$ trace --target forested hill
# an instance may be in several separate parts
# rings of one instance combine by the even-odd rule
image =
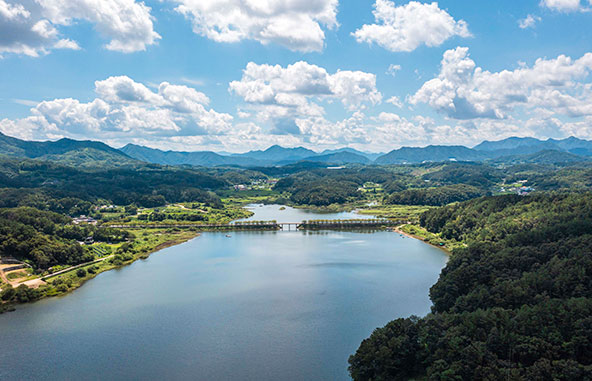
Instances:
[[[432,313],[423,318],[398,319],[375,331],[350,359],[350,371],[354,380],[394,380],[417,379],[444,380],[583,380],[592,378],[592,193],[579,194],[542,194],[525,197],[513,196],[486,197],[429,211],[422,216],[422,226],[449,239],[456,239],[469,243],[467,248],[455,250],[430,293],[434,305]]]
[[[146,162],[167,165],[183,165],[204,166],[209,167],[226,165],[229,166],[250,166],[263,165],[267,163],[255,159],[220,155],[216,153],[207,151],[188,152],[166,151],[130,144],[129,144],[119,149],[123,152],[133,158]]]
[[[494,142],[484,142],[472,148],[457,146],[402,147],[385,154],[361,152],[348,147],[324,151],[319,153],[303,147],[288,148],[275,145],[263,150],[251,151],[239,154],[219,153],[208,151],[185,152],[177,151],[163,151],[152,148],[129,144],[118,150],[98,141],[79,141],[65,138],[57,141],[27,141],[0,134],[0,155],[22,158],[31,158],[57,162],[61,164],[79,167],[112,167],[141,165],[145,162],[156,164],[180,166],[184,165],[210,167],[224,166],[257,167],[269,167],[291,165],[298,162],[317,162],[332,165],[352,164],[377,165],[416,164],[430,162],[463,161],[482,162],[491,162],[501,165],[528,163],[559,164],[586,162],[592,161],[592,142],[572,137],[560,140],[549,139],[544,141],[532,138],[510,138]]]
[[[79,226],[71,224],[71,218],[54,212],[44,211],[29,207],[21,207],[10,209],[0,209],[0,257],[5,256],[28,262],[35,269],[45,269],[57,265],[74,265],[90,261],[94,259],[89,252],[84,250],[78,242],[85,240],[88,236],[92,236],[98,241],[120,242],[126,240],[132,236],[130,232],[109,228],[97,227],[90,225]]]
[[[65,165],[78,166],[110,167],[126,165],[132,165],[139,164],[138,160],[133,159],[124,153],[101,142],[93,141],[79,141],[65,138],[57,141],[46,141],[42,142],[32,141],[27,141],[7,136],[0,132],[0,155],[22,158],[31,158],[58,162]]]
[[[135,204],[148,207],[163,205],[168,202],[198,201],[216,205],[220,204],[219,198],[210,191],[221,189],[230,185],[223,176],[213,176],[202,171],[172,167],[164,167],[150,164],[128,168],[103,168],[88,170],[51,163],[31,160],[0,160],[0,207],[30,206],[70,214],[69,207],[62,209],[47,206],[48,200],[59,199],[75,200],[57,203],[64,205],[81,205],[101,199],[120,205]],[[88,211],[78,210],[75,212],[84,213]]]

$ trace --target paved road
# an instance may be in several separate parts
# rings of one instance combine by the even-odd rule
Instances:
[[[39,279],[44,280],[45,280],[49,278],[69,272],[78,268],[84,267],[95,263],[101,262],[114,256],[115,255],[112,255],[105,257],[92,261],[81,264],[64,269],[48,275],[44,276]]]

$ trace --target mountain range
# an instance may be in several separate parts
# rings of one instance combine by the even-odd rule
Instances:
[[[245,153],[222,154],[209,151],[186,152],[176,151],[165,151],[133,144],[116,149],[98,141],[79,141],[65,138],[57,141],[27,141],[0,134],[0,155],[15,157],[57,161],[67,165],[82,166],[114,166],[137,165],[143,162],[165,165],[185,165],[210,167],[221,166],[255,167],[272,166],[280,166],[301,162],[310,162],[336,165],[349,164],[375,164],[380,165],[450,161],[470,161],[515,164],[521,163],[558,164],[592,161],[592,141],[575,138],[541,140],[533,138],[523,138],[513,137],[498,141],[485,141],[474,147],[432,145],[425,147],[403,147],[384,154],[362,152],[351,148],[328,150],[319,153],[303,147],[287,148],[275,145],[265,150],[250,151]]]
[[[101,142],[93,141],[81,141],[65,138],[55,141],[46,141],[42,142],[34,141],[27,141],[7,136],[0,132],[0,155],[12,157],[27,158],[51,161],[58,161],[64,164],[75,166],[98,166],[102,165],[115,166],[121,166],[139,164],[138,160],[131,157],[119,150],[111,147]]]
[[[244,167],[285,165],[301,161],[306,161],[336,164],[345,164],[349,163],[368,164],[372,162],[365,153],[349,148],[327,151],[320,153],[301,147],[293,148],[286,148],[276,145],[272,146],[265,150],[250,151],[245,153],[224,155],[209,151],[186,152],[174,151],[164,151],[132,144],[128,144],[120,149],[123,153],[138,160],[166,165],[223,166],[240,166]]]
[[[462,161],[494,161],[500,163],[508,162],[515,163],[532,163],[538,157],[536,153],[546,152],[545,161],[553,158],[555,163],[561,163],[579,161],[589,161],[592,156],[592,141],[584,140],[573,137],[560,140],[555,139],[541,140],[534,138],[511,137],[498,141],[485,141],[472,148],[461,146],[439,146],[431,145],[423,148],[411,147],[404,147],[390,152],[376,159],[375,164],[384,164],[419,163],[425,162],[453,160]]]

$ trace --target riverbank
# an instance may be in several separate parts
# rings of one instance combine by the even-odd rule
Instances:
[[[147,235],[149,229],[145,229],[142,235],[132,242],[132,248],[127,251],[114,254],[83,264],[71,267],[52,274],[47,274],[38,278],[39,282],[37,287],[29,288],[24,282],[14,287],[14,301],[0,301],[0,313],[12,311],[20,304],[37,301],[48,297],[63,296],[75,290],[101,273],[129,265],[140,259],[146,259],[153,253],[188,241],[199,236],[199,232],[189,230],[173,231],[165,231],[159,230],[152,232],[151,236]]]
[[[401,234],[410,238],[416,239],[424,242],[445,252],[450,256],[453,250],[457,248],[466,247],[466,244],[452,240],[448,240],[428,231],[420,226],[412,224],[403,224],[393,229],[394,232]]]

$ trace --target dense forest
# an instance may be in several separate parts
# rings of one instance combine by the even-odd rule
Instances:
[[[221,207],[220,199],[213,191],[230,186],[229,182],[223,177],[192,169],[147,165],[137,167],[81,169],[45,162],[30,160],[5,160],[0,162],[0,207],[32,206],[42,209],[73,215],[79,212],[65,210],[61,206],[51,204],[57,201],[60,205],[87,205],[100,199],[119,205],[137,204],[138,206],[151,207],[163,205],[168,202],[204,202],[214,206]]]
[[[424,227],[447,238],[465,241],[468,246],[454,251],[449,262],[430,292],[433,305],[432,313],[423,318],[414,317],[392,321],[384,327],[376,329],[350,358],[350,372],[354,380],[394,380],[417,379],[442,380],[575,380],[592,378],[592,218],[592,193],[578,194],[539,194],[525,197],[515,196],[486,197],[427,211],[420,220]]]
[[[359,201],[367,196],[360,189],[367,183],[375,183],[380,191],[379,198],[387,204],[422,205],[438,206],[495,193],[504,185],[519,181],[538,190],[584,190],[592,187],[592,165],[584,163],[559,166],[553,165],[521,164],[506,166],[495,166],[485,163],[450,162],[384,166],[351,165],[332,170],[319,163],[302,162],[281,167],[262,167],[250,169],[240,169],[229,167],[205,168],[164,166],[155,164],[137,164],[133,166],[109,167],[71,167],[56,163],[25,159],[0,159],[0,207],[32,206],[40,209],[73,215],[87,213],[89,205],[100,200],[118,205],[134,204],[141,207],[155,207],[177,202],[203,202],[214,207],[221,207],[221,195],[228,196],[228,192],[235,184],[247,184],[262,179],[279,179],[272,191],[283,196],[282,200],[298,205],[325,206]]]
[[[335,170],[323,168],[311,169],[295,173],[285,177],[278,181],[273,190],[280,192],[287,192],[291,194],[290,199],[294,204],[303,205],[325,206],[333,204],[341,204],[351,201],[361,199],[364,195],[357,190],[367,182],[372,182],[383,184],[396,179],[396,173],[383,168],[374,168],[360,167]]]
[[[439,187],[412,189],[408,189],[398,192],[393,193],[385,199],[385,203],[389,204],[408,205],[418,205],[441,206],[456,202],[465,201],[485,195],[487,193],[479,188],[470,185],[462,184],[457,184],[453,185],[447,185]]]
[[[108,242],[121,242],[132,238],[132,234],[122,230],[104,227],[97,227],[90,225],[77,226],[72,224],[70,218],[58,213],[43,211],[28,207],[22,207],[13,209],[0,209],[0,257],[12,257],[27,262],[35,269],[45,269],[57,265],[74,265],[94,259],[78,242],[90,237],[97,241]]]
[[[275,191],[288,194],[288,200],[297,205],[324,206],[356,201],[365,198],[359,190],[366,182],[375,183],[381,188],[381,199],[385,204],[442,206],[451,203],[464,201],[501,192],[504,187],[526,186],[533,189],[548,191],[563,191],[586,190],[592,188],[592,165],[585,163],[578,163],[571,165],[556,165],[520,164],[504,166],[485,163],[454,162],[409,165],[375,166],[350,166],[339,169],[331,169],[305,166],[304,163],[278,168],[258,168],[257,174],[268,173],[281,178],[274,188]]]

